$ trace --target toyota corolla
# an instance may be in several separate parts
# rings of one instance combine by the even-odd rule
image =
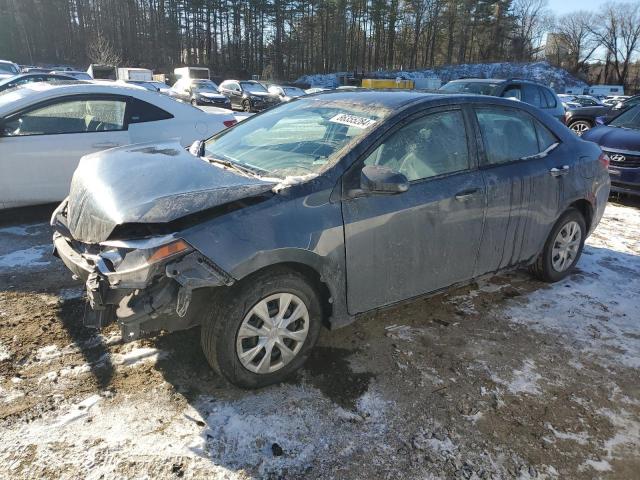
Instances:
[[[244,387],[258,387],[278,382],[301,367],[318,338],[322,325],[334,330],[355,320],[361,314],[437,292],[487,273],[525,265],[544,281],[557,281],[568,275],[579,259],[585,240],[602,217],[609,192],[608,159],[596,144],[584,141],[536,107],[499,98],[402,92],[343,91],[303,97],[264,112],[185,150],[175,143],[132,145],[84,157],[73,177],[70,194],[52,216],[56,252],[72,272],[85,282],[89,305],[84,323],[98,328],[117,320],[126,340],[163,330],[172,331],[201,325],[201,345],[211,366],[234,384]]]

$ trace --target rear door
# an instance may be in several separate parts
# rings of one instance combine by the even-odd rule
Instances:
[[[4,120],[0,140],[0,159],[2,170],[10,173],[0,180],[0,190],[4,206],[17,206],[61,201],[68,193],[72,175],[81,157],[87,154],[130,143],[125,117],[126,101],[124,97],[108,95],[82,96],[66,97],[43,103],[11,115]]]
[[[476,159],[468,137],[468,119],[459,107],[429,111],[405,120],[382,139],[345,177],[346,186],[358,179],[363,165],[381,165],[404,174],[410,180],[410,188],[405,192],[393,195],[367,194],[343,199],[343,216],[345,228],[348,304],[349,312],[354,314],[437,290],[457,282],[469,279],[472,275],[481,237],[485,199],[483,179],[476,167]]]
[[[480,134],[481,168],[487,189],[487,206],[484,233],[480,247],[476,275],[494,271],[531,259],[539,253],[551,227],[558,216],[561,202],[564,176],[569,173],[570,165],[565,164],[559,139],[535,118],[522,109],[502,106],[474,106],[477,124]]]

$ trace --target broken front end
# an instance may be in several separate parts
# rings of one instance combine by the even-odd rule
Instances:
[[[85,282],[87,302],[83,321],[86,326],[100,329],[117,320],[121,328],[123,340],[128,341],[149,333],[163,330],[172,331],[184,329],[199,324],[202,312],[198,301],[198,291],[194,296],[194,290],[233,284],[232,278],[182,239],[173,234],[163,235],[136,240],[115,240],[96,243],[84,243],[73,239],[66,225],[66,204],[62,203],[53,216],[55,255],[59,257],[77,278]]]

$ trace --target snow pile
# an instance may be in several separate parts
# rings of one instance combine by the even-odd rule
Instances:
[[[524,324],[537,331],[550,332],[567,336],[575,347],[613,363],[635,368],[640,368],[640,337],[638,333],[638,316],[631,312],[637,312],[640,295],[640,210],[620,207],[609,204],[607,208],[607,214],[592,237],[588,239],[583,255],[578,264],[578,271],[563,281],[532,293],[505,311],[514,323]]]
[[[532,80],[548,85],[559,92],[563,92],[566,87],[587,87],[586,83],[574,77],[566,70],[553,66],[546,62],[518,63],[503,62],[501,63],[486,63],[451,65],[430,69],[423,69],[411,71],[398,70],[370,72],[366,74],[367,78],[393,79],[398,78],[409,80],[428,78],[439,78],[443,84],[451,80],[462,78],[518,78]],[[349,72],[335,72],[337,73],[305,75],[298,78],[295,83],[308,85],[315,87],[335,88],[340,85],[339,78],[353,74]]]

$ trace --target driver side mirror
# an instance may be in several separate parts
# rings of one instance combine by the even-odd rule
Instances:
[[[373,165],[367,165],[362,168],[360,182],[362,191],[366,192],[388,194],[401,193],[407,191],[409,187],[409,182],[406,176],[400,173],[383,166]]]
[[[204,154],[205,142],[201,140],[196,140],[190,145],[188,152],[195,156],[200,157],[204,156]]]

